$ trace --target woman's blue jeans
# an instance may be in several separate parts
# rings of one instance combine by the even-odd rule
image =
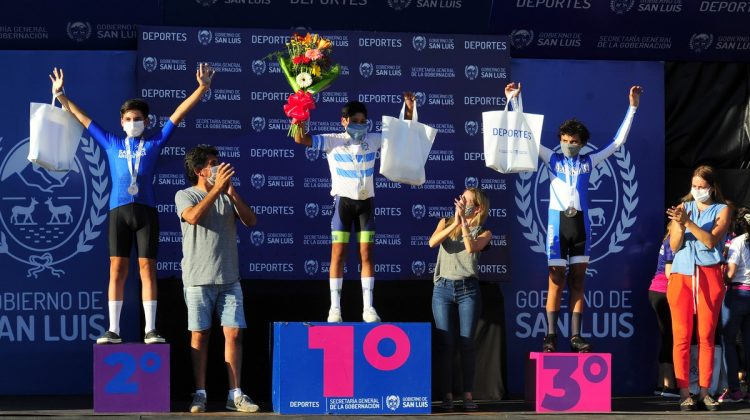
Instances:
[[[440,278],[434,283],[432,302],[432,309],[437,331],[438,357],[440,373],[444,394],[452,392],[452,372],[456,342],[458,339],[461,358],[461,362],[464,392],[472,392],[474,383],[476,356],[475,344],[473,338],[481,308],[481,293],[478,280],[474,278],[469,278],[462,280],[449,280]]]

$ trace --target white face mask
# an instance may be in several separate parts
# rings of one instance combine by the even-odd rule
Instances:
[[[144,130],[144,121],[127,121],[123,124],[123,128],[128,137],[138,138],[143,132]]]
[[[215,184],[219,166],[217,165],[210,167],[210,174],[205,181],[211,185]]]
[[[695,201],[703,203],[709,200],[711,195],[710,192],[710,188],[692,188],[691,190],[691,194],[693,197]]]

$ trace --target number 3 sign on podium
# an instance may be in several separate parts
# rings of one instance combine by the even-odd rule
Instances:
[[[279,323],[274,323],[273,411],[283,414],[375,414],[430,413],[431,374],[430,341],[430,323],[373,324],[355,323],[330,324],[326,323]]]
[[[526,401],[534,403],[536,412],[611,412],[611,354],[603,353],[530,353],[527,363],[526,382]]]

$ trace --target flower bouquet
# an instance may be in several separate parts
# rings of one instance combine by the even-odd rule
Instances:
[[[292,119],[288,135],[294,137],[298,130],[304,129],[303,124],[310,119],[309,111],[316,108],[312,95],[326,89],[338,76],[340,72],[340,66],[331,60],[332,45],[331,41],[316,34],[309,33],[304,36],[294,33],[286,44],[287,50],[273,53],[269,57],[275,56],[286,79],[294,92],[288,98],[288,102],[284,106],[285,114]]]

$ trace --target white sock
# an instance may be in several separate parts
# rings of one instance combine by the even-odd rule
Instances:
[[[372,305],[374,284],[374,277],[362,277],[361,280],[363,299],[363,309],[367,309],[373,306]]]
[[[243,395],[241,388],[236,388],[234,389],[230,389],[229,391],[228,398],[232,400]]]
[[[120,330],[119,325],[120,316],[122,308],[123,301],[112,301],[108,301],[109,316],[110,324],[109,331],[119,335]]]
[[[155,329],[156,312],[157,308],[157,303],[156,299],[151,301],[143,301],[143,305],[145,317],[145,332],[147,333]]]
[[[205,399],[207,396],[207,394],[205,389],[196,389],[195,394],[198,395],[202,395]]]
[[[341,291],[343,283],[343,278],[330,278],[329,282],[331,301],[331,308],[336,309],[340,309],[340,303]]]

